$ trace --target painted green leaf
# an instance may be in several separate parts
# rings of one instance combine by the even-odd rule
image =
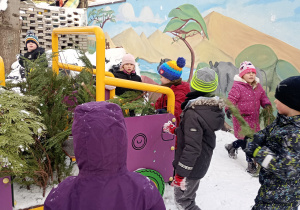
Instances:
[[[171,17],[176,17],[182,20],[190,20],[190,19],[194,20],[202,27],[203,31],[208,39],[209,39],[208,37],[206,24],[203,18],[200,13],[196,7],[190,4],[184,4],[173,10],[172,9],[168,16]]]
[[[183,20],[187,20],[191,18],[192,17],[188,14],[186,14],[179,9],[178,8],[174,8],[176,9],[171,10],[169,14],[168,15],[169,18],[175,17],[179,18]]]
[[[181,20],[177,18],[172,18],[174,19],[171,19],[167,25],[164,30],[164,32],[169,32],[174,31],[183,26],[186,22],[186,21]]]
[[[189,32],[193,31],[197,31],[201,34],[202,29],[201,28],[196,22],[190,22],[186,24],[181,30],[188,33]]]
[[[89,14],[89,18],[91,16],[96,15],[96,9],[93,9]]]
[[[289,77],[294,76],[299,76],[300,74],[296,68],[290,63],[284,60],[278,60],[276,67],[276,72],[281,80],[283,80]]]

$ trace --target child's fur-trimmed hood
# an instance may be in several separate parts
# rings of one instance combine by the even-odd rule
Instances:
[[[221,98],[217,96],[211,97],[203,97],[201,96],[197,98],[189,101],[185,108],[186,109],[190,107],[194,109],[196,105],[197,106],[199,105],[202,106],[218,106],[221,110],[224,106],[225,108],[225,101]]]

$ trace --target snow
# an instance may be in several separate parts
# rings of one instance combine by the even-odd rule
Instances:
[[[239,150],[237,159],[230,159],[224,147],[225,143],[231,143],[235,138],[230,132],[218,131],[216,132],[217,142],[209,169],[205,177],[200,181],[200,185],[197,192],[196,203],[201,209],[214,210],[226,209],[235,210],[250,210],[260,186],[257,177],[252,177],[245,171],[247,164],[244,152]],[[24,208],[37,205],[43,203],[46,197],[42,198],[42,190],[38,187],[32,187],[29,191],[15,184],[14,187],[14,191],[16,204],[15,209]],[[166,184],[165,193],[163,197],[167,210],[175,210],[177,209],[174,202],[173,189],[170,185]],[[76,167],[73,171],[74,176],[78,174],[78,168]],[[46,191],[46,196],[50,192],[51,188],[50,186]]]
[[[0,11],[5,11],[7,8],[7,1],[9,0],[0,0]]]
[[[74,49],[67,49],[59,52],[59,57],[58,55],[59,62],[67,64],[70,64],[78,66],[84,66],[84,63],[78,58],[81,56],[79,51]],[[106,49],[105,52],[105,56],[108,61],[105,65],[105,71],[107,71],[114,65],[121,63],[122,59],[122,58],[126,53],[125,49],[123,48],[114,48],[112,49]],[[11,66],[11,71],[9,75],[7,76],[6,81],[10,81],[14,83],[17,83],[21,81],[27,79],[21,79],[20,70],[21,66],[18,61],[15,61]],[[91,54],[87,52],[85,54],[93,65],[96,66],[96,53],[92,54]],[[48,60],[51,60],[52,52],[51,50],[46,51],[46,52]],[[138,63],[137,62],[135,67],[137,75],[140,75],[140,68]],[[75,76],[79,72],[70,71],[71,76]],[[52,62],[49,62],[48,65],[52,67]]]

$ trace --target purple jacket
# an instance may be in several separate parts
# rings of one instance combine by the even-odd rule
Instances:
[[[57,188],[52,189],[45,201],[44,210],[143,210],[165,210],[165,206],[162,198],[154,183],[147,178],[137,173],[128,171],[126,163],[127,155],[127,133],[124,118],[120,107],[116,104],[104,102],[90,102],[76,107],[72,131],[74,142],[74,150],[79,170],[79,175],[75,176],[69,177],[59,184]]]
[[[260,106],[264,107],[267,105],[272,105],[268,98],[263,88],[259,82],[259,80],[256,76],[255,82],[256,80],[256,85],[252,86],[247,83],[247,82],[237,75],[235,75],[234,80],[233,86],[228,95],[228,99],[239,109],[240,113],[252,129],[256,132],[260,130],[259,119],[259,114]],[[242,139],[245,138],[241,135],[239,133],[241,129],[237,119],[233,117],[234,134],[237,139]]]

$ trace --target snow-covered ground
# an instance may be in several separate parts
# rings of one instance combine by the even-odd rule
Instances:
[[[230,143],[235,139],[232,133],[221,131],[216,131],[217,138],[217,142],[210,167],[205,177],[201,180],[199,188],[197,192],[196,202],[201,209],[208,210],[250,210],[252,205],[254,204],[254,199],[259,188],[258,178],[250,176],[245,170],[247,165],[243,151],[239,149],[238,159],[234,160],[229,158],[223,144]],[[37,187],[34,187],[29,191],[16,185],[14,187],[16,205],[14,209],[16,210],[44,203],[45,198],[42,197],[42,190]],[[166,183],[166,189],[163,197],[167,210],[175,210],[177,209],[174,203],[173,188]],[[46,195],[50,192],[51,188],[47,188]],[[78,173],[78,170],[74,169],[74,174]]]

